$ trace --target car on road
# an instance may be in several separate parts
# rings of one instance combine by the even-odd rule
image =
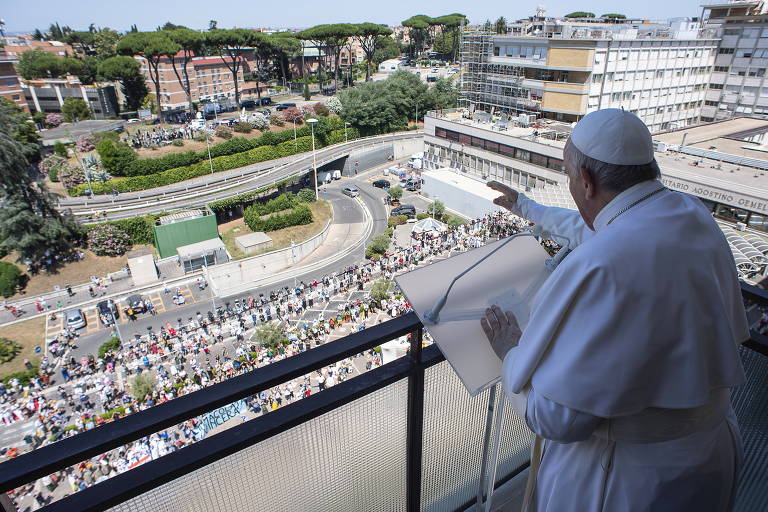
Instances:
[[[288,108],[297,107],[296,103],[288,102],[284,103],[281,103],[276,106],[276,111],[280,111],[290,109]]]
[[[356,187],[350,186],[343,188],[342,193],[352,198],[360,196],[359,191]]]
[[[372,183],[373,186],[379,188],[385,189],[385,190],[390,188],[391,184],[388,180],[384,179],[380,179],[373,182]]]
[[[409,191],[413,192],[418,190],[421,188],[420,181],[416,180],[409,180],[406,184],[405,188],[408,192]]]
[[[117,318],[119,318],[119,311],[113,300],[108,299],[99,302],[96,304],[96,308],[99,318],[103,325],[108,326],[112,325]]]
[[[395,216],[404,215],[409,218],[414,218],[416,215],[416,208],[412,205],[405,204],[394,207],[389,216]]]
[[[66,326],[74,329],[78,329],[82,328],[86,326],[86,320],[83,314],[81,309],[73,309],[65,313],[65,320]]]
[[[131,124],[135,123],[139,123],[142,121],[138,118],[132,118],[127,120],[127,123]]]
[[[145,310],[144,302],[141,295],[136,294],[130,296],[126,299],[127,307],[131,309],[136,313],[143,313]]]

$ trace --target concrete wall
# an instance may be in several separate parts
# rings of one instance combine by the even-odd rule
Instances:
[[[328,234],[330,225],[330,220],[321,232],[310,239],[293,247],[278,250],[261,255],[234,261],[208,268],[208,279],[216,295],[227,295],[229,290],[243,289],[243,284],[260,279],[283,270],[307,257],[324,242]]]
[[[400,140],[394,142],[394,158],[397,159],[405,158],[409,157],[415,153],[422,152],[424,151],[423,137],[418,139]]]

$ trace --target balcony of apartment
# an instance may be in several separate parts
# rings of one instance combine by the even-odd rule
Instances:
[[[436,345],[422,346],[423,327],[414,313],[387,322],[63,440],[0,464],[1,491],[7,491],[111,450],[261,392],[404,335],[411,334],[409,351],[405,356],[311,396],[208,437],[192,445],[150,461],[45,506],[43,512],[110,510],[118,511],[259,510],[280,511],[329,510],[477,511],[487,479],[492,478],[496,489],[493,510],[519,511],[532,436],[525,423],[507,405],[502,413],[498,470],[494,474],[489,465],[497,390],[493,387],[475,398],[469,396]],[[752,330],[752,339],[739,349],[748,380],[734,391],[732,401],[742,432],[745,454],[735,511],[765,510],[768,502],[768,338]],[[755,325],[768,305],[768,292],[744,283],[742,290],[751,323]],[[4,510],[16,510],[5,500]]]

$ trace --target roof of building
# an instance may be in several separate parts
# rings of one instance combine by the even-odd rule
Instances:
[[[207,240],[187,245],[178,247],[176,252],[181,259],[190,259],[214,252],[220,250],[225,250],[225,244],[219,237]]]
[[[272,238],[264,232],[255,232],[236,237],[236,242],[245,247],[262,244],[262,243],[271,242]]]
[[[53,146],[57,141],[61,141],[65,143],[75,142],[79,136],[105,131],[111,131],[122,132],[124,128],[124,121],[120,120],[88,120],[75,123],[70,123],[64,124],[56,128],[44,129],[39,132],[44,146]]]

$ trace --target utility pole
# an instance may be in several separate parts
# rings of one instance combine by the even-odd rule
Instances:
[[[316,201],[319,200],[318,183],[317,169],[316,160],[315,139],[314,134],[314,125],[319,121],[313,118],[306,121],[310,125],[311,131],[312,144],[313,158],[314,182],[315,189]]]

